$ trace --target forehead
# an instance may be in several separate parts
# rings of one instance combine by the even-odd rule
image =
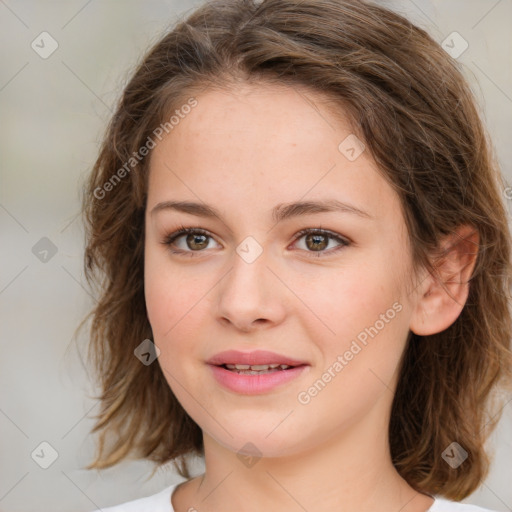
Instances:
[[[338,140],[341,134],[349,135],[351,131],[347,119],[335,119],[332,113],[332,100],[328,108],[324,107],[327,98],[302,87],[268,84],[251,84],[243,83],[226,89],[215,89],[200,93],[196,98],[198,105],[172,131],[174,142],[169,140],[174,149],[187,151],[189,161],[204,157],[207,150],[210,155],[221,155],[224,164],[243,159],[250,162],[255,154],[259,156],[254,162],[255,166],[260,162],[268,163],[272,160],[276,162],[302,154],[321,151],[330,153],[333,149],[337,152]],[[159,153],[161,148],[154,152]]]
[[[231,90],[208,90],[196,96],[197,106],[181,118],[179,122],[152,151],[149,184],[148,204],[174,199],[202,201],[224,208],[231,207],[237,210],[268,211],[278,203],[302,200],[336,199],[357,205],[377,218],[389,221],[388,216],[398,213],[398,199],[389,185],[379,173],[368,151],[364,150],[357,158],[351,158],[361,150],[347,118],[342,117],[340,107],[335,114],[326,97],[303,88],[287,86],[243,84]],[[346,153],[347,146],[353,146],[356,153]]]

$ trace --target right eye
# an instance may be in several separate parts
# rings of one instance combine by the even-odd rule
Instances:
[[[209,242],[208,239],[213,237],[207,231],[200,228],[189,228],[181,227],[180,229],[166,236],[162,242],[165,245],[169,246],[169,250],[174,254],[182,254],[193,257],[195,256],[194,252],[202,252],[203,249],[207,248]],[[175,249],[176,243],[182,237],[185,241],[186,248],[181,247],[177,250]]]

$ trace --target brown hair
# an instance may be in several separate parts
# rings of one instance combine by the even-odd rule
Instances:
[[[158,364],[144,365],[132,353],[144,339],[153,337],[145,306],[143,281],[144,223],[149,157],[130,162],[174,109],[203,88],[236,86],[237,80],[301,86],[328,97],[349,115],[355,133],[363,140],[382,173],[399,196],[411,243],[414,269],[426,268],[435,275],[435,266],[428,257],[444,237],[464,223],[476,227],[479,237],[478,254],[465,306],[456,321],[444,331],[430,336],[409,335],[392,409],[389,433],[392,460],[399,473],[415,490],[461,500],[476,489],[488,473],[489,459],[483,446],[502,413],[493,411],[493,391],[499,383],[510,385],[512,375],[511,318],[508,307],[511,278],[511,239],[501,192],[505,185],[472,95],[456,62],[424,31],[401,16],[374,4],[345,0],[224,0],[208,2],[177,24],[145,56],[128,83],[107,130],[98,157],[83,193],[86,233],[85,270],[88,282],[98,284],[99,301],[86,319],[92,316],[90,352],[101,387],[101,408],[93,432],[100,432],[99,453],[88,469],[110,467],[131,454],[163,464],[171,460],[182,476],[189,478],[187,455],[203,455],[202,431],[176,400]],[[442,452],[455,440],[468,452],[468,459],[454,470],[442,458]],[[111,433],[113,445],[105,442]]]

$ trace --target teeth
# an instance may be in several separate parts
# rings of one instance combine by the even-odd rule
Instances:
[[[269,365],[251,365],[250,369],[253,371],[256,371],[267,370],[270,368]]]
[[[285,364],[280,364],[258,365],[254,365],[232,364],[225,364],[226,367],[231,370],[241,370],[262,371],[266,371],[266,370],[279,368],[284,369],[290,368],[290,366]]]
[[[242,365],[226,364],[227,369],[231,369],[246,370],[250,369],[250,365]]]

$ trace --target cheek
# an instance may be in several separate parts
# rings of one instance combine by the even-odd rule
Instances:
[[[162,249],[146,245],[144,269],[144,285],[146,306],[149,320],[155,337],[162,339],[177,322],[184,314],[184,310],[188,303],[188,291],[192,288],[176,269],[171,269],[167,255]]]
[[[185,288],[191,285],[176,279],[168,280],[160,274],[156,275],[154,280],[148,273],[145,292],[148,317],[155,339],[155,343],[165,346],[172,342],[174,346],[179,346],[179,340],[186,340],[187,336],[191,336],[195,315],[199,314],[201,310],[200,301],[195,293],[188,293]]]
[[[148,249],[145,261],[145,296],[147,313],[154,337],[154,342],[160,351],[159,359],[161,366],[173,374],[181,374],[189,364],[193,365],[195,360],[201,356],[198,352],[201,346],[191,340],[199,340],[201,335],[198,331],[201,323],[197,320],[202,316],[207,315],[207,298],[204,291],[209,289],[200,278],[191,278],[190,273],[170,266],[168,260],[163,252]]]
[[[338,282],[338,291],[330,295],[334,303],[325,302],[321,304],[321,316],[335,333],[316,337],[317,343],[323,352],[322,363],[308,384],[312,387],[301,389],[300,404],[310,401],[304,408],[310,415],[328,415],[336,422],[349,424],[368,412],[378,400],[393,389],[394,381],[408,332],[406,308],[401,303],[399,294],[389,281],[380,276],[380,284],[376,285],[376,276],[367,272],[356,278],[352,276]]]
[[[329,328],[329,332],[321,326],[327,334],[317,338],[325,359],[324,363],[326,368],[332,367],[341,355],[343,369],[335,374],[345,376],[337,379],[338,383],[350,381],[351,385],[362,386],[369,386],[374,392],[385,383],[390,382],[404,348],[408,330],[407,309],[401,298],[400,281],[395,277],[399,274],[386,271],[385,262],[346,271],[339,278],[329,283],[329,293],[317,293],[318,299],[315,305],[321,319]]]
[[[338,338],[346,339],[347,335],[355,336],[376,322],[381,326],[380,316],[384,315],[386,321],[388,317],[394,320],[397,307],[393,308],[393,303],[399,303],[401,297],[399,282],[384,265],[358,264],[351,267],[346,267],[337,272],[332,272],[323,280],[318,280],[313,285],[309,282],[303,282],[297,295],[302,298],[317,318],[323,321],[324,327],[320,326],[324,332],[327,340]],[[385,323],[387,331],[389,325],[396,322]]]
[[[146,246],[144,260],[144,288],[146,307],[149,321],[152,327],[153,333],[156,338],[160,338],[164,323],[168,323],[168,312],[172,311],[169,301],[171,297],[165,276],[163,265],[160,264],[158,255],[155,250]]]

